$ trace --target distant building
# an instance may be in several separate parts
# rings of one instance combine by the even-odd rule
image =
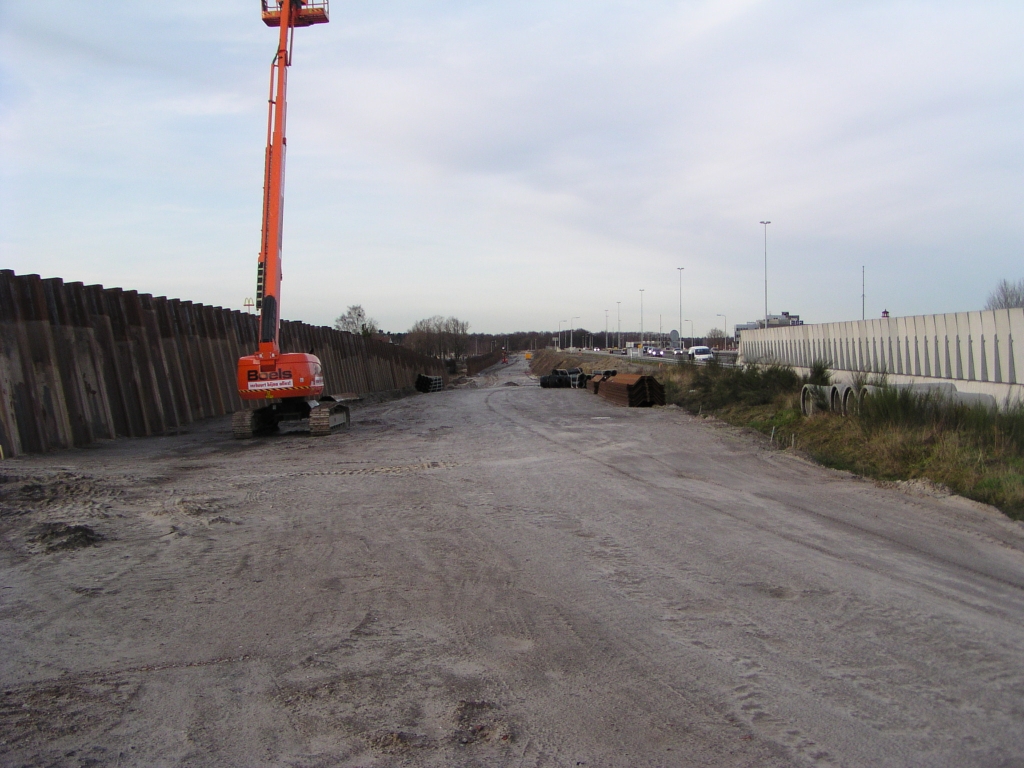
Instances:
[[[799,315],[794,315],[788,312],[783,312],[777,315],[769,314],[767,319],[769,328],[795,326],[803,325],[804,324]],[[740,332],[744,330],[755,330],[765,328],[765,319],[758,319],[758,320],[735,325],[735,337],[738,339]]]
[[[780,315],[768,315],[768,327],[798,326],[804,324],[799,315],[793,315],[788,312],[782,312]]]
[[[759,323],[755,321],[735,325],[734,335],[734,339],[738,340],[742,331],[747,330],[756,330],[763,326],[763,321]]]

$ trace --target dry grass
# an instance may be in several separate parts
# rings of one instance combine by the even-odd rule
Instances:
[[[859,419],[824,414],[804,420],[796,438],[807,453],[823,464],[852,471],[865,476],[883,480],[925,479],[947,487],[953,492],[997,507],[1013,518],[1024,519],[1024,461],[1015,446],[986,444],[964,431],[916,426],[891,425],[884,428],[866,428]]]
[[[950,406],[929,397],[894,391],[855,418],[825,413],[804,419],[799,410],[799,388],[788,392],[776,393],[769,403],[750,403],[737,399],[717,407],[708,401],[697,406],[705,412],[711,411],[730,423],[754,428],[774,436],[774,442],[782,448],[794,448],[827,466],[848,470],[863,476],[886,481],[925,479],[960,495],[995,506],[1014,519],[1024,519],[1024,452],[1022,446],[1024,415],[1019,411],[1005,411],[997,414],[981,409]],[[680,403],[696,412],[692,401]]]
[[[799,410],[799,392],[803,381],[788,369],[773,367],[746,370],[645,361],[643,366],[623,360],[613,367],[655,373],[666,389],[666,403],[679,405],[694,413],[712,414],[736,426],[750,427],[772,436],[775,444],[786,450],[794,449],[827,466],[883,481],[925,479],[960,495],[995,506],[1014,519],[1024,519],[1024,409],[993,414],[982,409],[947,406],[932,398],[893,392],[857,417],[843,417],[825,413],[804,419]],[[589,372],[594,364],[584,357],[543,350],[535,356],[531,367],[536,373],[548,373],[551,368],[581,367]]]
[[[536,375],[545,375],[557,368],[568,369],[578,367],[587,373],[591,373],[595,370],[606,370],[613,369],[623,373],[642,373],[658,375],[659,379],[667,370],[671,370],[675,367],[673,362],[661,363],[655,360],[640,362],[632,361],[624,357],[594,357],[551,350],[536,351],[530,363],[530,371]]]

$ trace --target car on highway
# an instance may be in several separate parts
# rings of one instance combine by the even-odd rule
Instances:
[[[689,359],[698,362],[708,362],[714,360],[714,353],[708,346],[694,346],[689,348],[688,355]]]

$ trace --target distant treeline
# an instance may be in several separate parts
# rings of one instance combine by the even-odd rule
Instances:
[[[621,335],[613,330],[609,330],[606,337],[604,330],[594,332],[585,328],[563,329],[563,330],[520,332],[505,334],[468,334],[468,351],[469,355],[486,353],[493,348],[506,348],[510,351],[524,351],[549,347],[598,347],[602,348],[617,347],[628,343],[640,341],[640,333],[636,331],[622,331]],[[645,332],[643,337],[646,343],[658,345],[670,343],[668,333]],[[688,345],[705,342],[702,336],[692,340],[684,336],[683,341]]]

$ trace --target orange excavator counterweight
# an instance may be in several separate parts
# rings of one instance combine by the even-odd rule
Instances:
[[[259,344],[256,353],[239,358],[237,369],[238,393],[243,400],[264,402],[263,407],[235,412],[232,430],[237,438],[250,437],[257,432],[276,429],[280,421],[308,419],[312,434],[327,434],[333,426],[348,422],[348,410],[336,397],[323,397],[324,381],[320,359],[309,353],[282,353],[279,346],[281,270],[283,234],[286,109],[287,74],[291,61],[294,28],[328,22],[328,0],[262,0],[262,15],[266,25],[280,28],[278,49],[271,66],[267,145],[266,150],[261,249],[258,262],[256,307],[259,312]]]

